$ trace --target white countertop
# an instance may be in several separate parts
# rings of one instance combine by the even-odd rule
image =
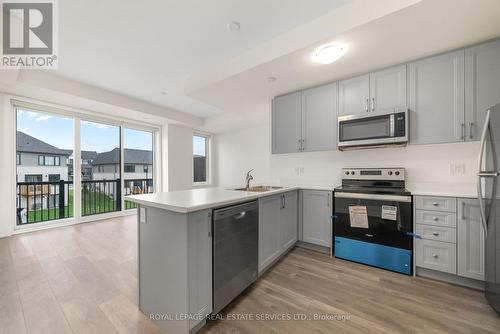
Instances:
[[[419,183],[407,183],[407,189],[415,196],[436,196],[447,197],[470,198],[477,198],[477,189],[475,183],[459,183],[421,182]]]
[[[253,192],[230,190],[238,187],[215,187],[203,188],[180,191],[164,192],[149,194],[127,196],[126,199],[143,205],[181,213],[187,213],[212,208],[221,207],[237,203],[244,202],[293,190],[301,189],[333,191],[335,187],[332,185],[304,185],[294,186],[275,185],[283,188],[264,192]],[[407,188],[412,195],[421,196],[437,196],[467,198],[477,198],[477,193],[475,184],[468,184],[446,183],[428,182],[430,183],[408,183]]]
[[[293,190],[299,189],[299,187],[285,186],[283,188],[264,192],[253,192],[230,190],[225,187],[223,188],[217,187],[194,189],[181,191],[163,192],[147,194],[127,196],[126,199],[143,205],[181,213],[187,213],[211,208],[220,207],[236,203],[244,202]]]

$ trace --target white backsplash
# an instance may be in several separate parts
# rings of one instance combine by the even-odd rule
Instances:
[[[479,142],[430,145],[412,145],[405,147],[370,149],[351,151],[317,152],[271,155],[271,138],[269,126],[265,125],[234,132],[217,134],[214,143],[216,184],[223,186],[243,183],[245,172],[253,167],[255,183],[272,182],[286,184],[335,186],[340,184],[341,178],[341,169],[345,167],[406,167],[408,185],[421,188],[431,184],[433,188],[446,187],[464,187],[472,190],[475,180]]]

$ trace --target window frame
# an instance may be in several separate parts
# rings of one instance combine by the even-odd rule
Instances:
[[[25,174],[24,177],[24,182],[31,183],[36,183],[43,182],[43,175],[41,174]],[[40,181],[26,181],[27,176],[28,177],[35,177],[40,178]]]
[[[17,152],[16,153],[16,166],[20,166],[21,164],[21,154]]]
[[[136,165],[134,164],[124,164],[124,173],[135,173],[136,171]],[[132,167],[133,170],[131,171],[127,171],[127,167]]]
[[[192,146],[194,145],[193,140],[194,142],[194,137],[201,137],[205,138],[205,172],[206,180],[199,182],[195,182],[194,177],[194,152],[193,150],[191,159],[192,163],[192,167],[191,170],[192,174],[191,179],[193,186],[203,186],[210,185],[211,180],[210,175],[211,169],[210,167],[211,157],[210,158],[211,153],[210,147],[211,141],[211,135],[205,133],[197,132],[193,132],[191,142]]]

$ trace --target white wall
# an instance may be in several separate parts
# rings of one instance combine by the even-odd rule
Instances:
[[[192,138],[193,134],[193,129],[179,125],[169,124],[167,130],[168,140],[167,138],[168,152],[167,164],[168,178],[168,186],[167,191],[183,190],[190,189],[194,186],[192,181],[193,159],[193,142]]]
[[[215,160],[217,181],[220,186],[230,186],[243,184],[246,171],[251,168],[255,168],[254,177],[256,183],[277,182],[287,184],[318,185],[338,186],[341,181],[341,167],[403,167],[407,169],[408,176],[407,180],[410,188],[427,189],[433,191],[442,187],[455,189],[459,186],[470,191],[474,191],[476,165],[479,146],[479,142],[433,145],[411,145],[404,148],[392,148],[346,151],[300,153],[277,155],[271,155],[271,138],[270,125],[267,124],[239,131],[217,134],[215,144]],[[465,165],[465,174],[451,173],[450,164]]]

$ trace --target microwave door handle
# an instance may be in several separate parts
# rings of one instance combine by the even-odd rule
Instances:
[[[368,112],[369,112],[369,98],[366,98],[365,111]]]

